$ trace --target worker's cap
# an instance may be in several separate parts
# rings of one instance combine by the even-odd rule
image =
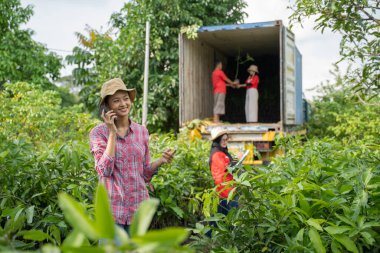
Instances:
[[[250,65],[248,69],[246,70],[249,72],[253,71],[257,73],[259,73],[258,68],[256,65]]]
[[[128,89],[122,80],[123,79],[118,78],[114,78],[106,82],[102,85],[101,92],[100,91],[101,100],[100,104],[103,104],[106,97],[115,94],[118,90],[127,91],[132,102],[134,102],[136,94],[136,90],[133,88]]]
[[[219,137],[225,134],[228,134],[227,130],[222,128],[223,127],[215,127],[217,128],[213,128],[211,131],[211,140],[213,141]]]

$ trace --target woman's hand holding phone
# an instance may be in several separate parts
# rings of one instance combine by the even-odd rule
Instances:
[[[112,110],[107,111],[107,110],[108,109],[104,108],[101,116],[103,120],[109,129],[109,130],[114,132],[115,134],[117,131],[117,129],[115,123],[115,119],[117,118],[116,113]]]

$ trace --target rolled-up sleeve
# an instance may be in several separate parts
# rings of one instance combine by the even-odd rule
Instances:
[[[146,183],[150,182],[151,179],[154,174],[155,174],[156,170],[153,170],[151,164],[150,160],[149,141],[149,133],[147,129],[145,128],[144,127],[143,137],[145,149],[145,153],[144,157],[143,166],[144,180]]]
[[[99,128],[94,128],[90,133],[90,142],[91,152],[93,155],[95,160],[95,164],[96,170],[99,176],[102,177],[109,177],[111,176],[113,171],[115,158],[110,156],[105,153],[105,151],[107,144],[107,139],[105,135],[101,132]]]

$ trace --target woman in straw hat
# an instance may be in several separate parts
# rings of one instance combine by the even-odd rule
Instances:
[[[148,191],[146,185],[155,173],[158,167],[171,161],[175,151],[169,149],[164,152],[161,158],[151,163],[149,149],[149,135],[148,131],[145,127],[134,122],[129,118],[129,114],[136,95],[135,89],[127,89],[123,81],[119,78],[115,78],[104,83],[100,91],[101,99],[100,105],[101,111],[101,116],[104,122],[91,130],[90,135],[90,141],[91,151],[95,159],[96,170],[99,176],[99,180],[104,182],[111,200],[111,205],[115,222],[128,231],[133,216],[142,201],[149,198]]]
[[[209,162],[211,171],[215,184],[217,187],[217,191],[221,200],[218,206],[218,212],[227,215],[230,209],[238,206],[236,200],[232,200],[227,203],[227,199],[229,194],[233,188],[232,184],[224,185],[224,183],[233,181],[233,176],[227,171],[227,167],[234,164],[232,157],[228,151],[228,135],[227,131],[219,127],[212,129],[211,133],[211,137],[212,143]]]
[[[237,86],[240,88],[241,87],[247,87],[245,106],[246,122],[258,122],[258,101],[259,97],[258,90],[259,81],[259,77],[257,74],[259,73],[258,68],[256,65],[251,65],[247,70],[250,75],[249,76],[246,81],[246,84]]]

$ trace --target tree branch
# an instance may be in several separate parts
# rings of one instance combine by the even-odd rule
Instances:
[[[354,6],[358,8],[358,10],[362,11],[369,19],[373,21],[379,25],[380,25],[380,20],[378,19],[377,19],[369,13],[366,11],[364,6],[354,5]],[[377,7],[376,9],[378,9]]]
[[[362,104],[372,106],[376,106],[380,107],[380,103],[369,103],[365,101],[361,98],[359,94],[356,94],[361,103],[364,103]]]

